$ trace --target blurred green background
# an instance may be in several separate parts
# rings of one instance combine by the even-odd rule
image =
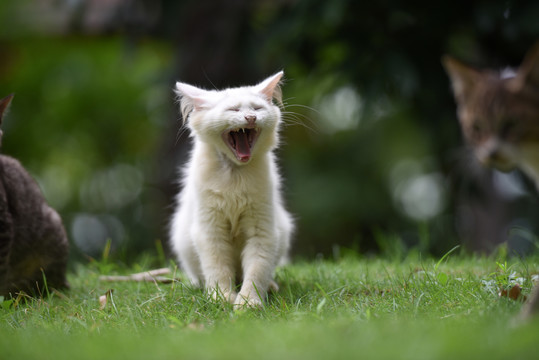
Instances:
[[[338,257],[345,248],[363,253],[402,252],[414,248],[426,253],[442,254],[458,243],[473,251],[489,251],[503,241],[521,254],[536,249],[537,194],[527,179],[517,172],[503,174],[480,168],[462,143],[449,82],[439,60],[446,52],[479,67],[518,66],[527,49],[539,39],[539,1],[458,1],[436,2],[393,0],[369,1],[347,0],[274,0],[184,1],[160,0],[3,0],[0,4],[0,95],[16,94],[5,123],[2,153],[17,157],[40,183],[48,201],[61,213],[71,241],[73,259],[99,256],[108,239],[123,259],[134,259],[141,253],[167,247],[166,228],[177,190],[177,169],[186,159],[191,140],[180,129],[181,122],[171,87],[178,80],[209,88],[252,84],[283,68],[287,79],[283,89],[286,107],[282,146],[278,152],[285,183],[286,203],[298,222],[293,251],[295,255]]]

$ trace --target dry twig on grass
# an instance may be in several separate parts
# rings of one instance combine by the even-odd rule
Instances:
[[[171,278],[160,276],[161,275],[170,274],[171,270],[167,268],[162,268],[138,273],[131,274],[126,276],[100,276],[99,279],[101,281],[116,282],[124,281],[141,282],[148,282],[169,283],[180,280],[176,278]]]

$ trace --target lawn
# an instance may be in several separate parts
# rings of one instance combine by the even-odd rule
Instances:
[[[183,280],[169,284],[159,284],[148,282],[107,282],[99,279],[100,275],[125,274],[148,269],[145,260],[130,268],[110,262],[94,262],[79,266],[69,274],[71,289],[62,293],[56,292],[37,300],[24,297],[2,300],[0,311],[0,359],[278,359],[380,358],[395,359],[445,359],[468,358],[503,359],[537,358],[539,354],[539,319],[523,324],[514,322],[522,303],[498,295],[499,288],[519,283],[523,288],[523,294],[529,294],[533,278],[539,269],[539,257],[501,261],[491,257],[474,257],[452,254],[443,259],[422,258],[416,254],[402,259],[365,258],[351,255],[338,260],[299,261],[278,270],[277,279],[281,287],[278,293],[270,295],[268,304],[262,309],[234,311],[231,305],[210,301],[201,290],[191,288]],[[111,289],[112,293],[104,305],[98,300]]]

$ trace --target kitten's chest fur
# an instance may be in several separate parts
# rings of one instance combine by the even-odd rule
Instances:
[[[255,196],[264,198],[272,182],[271,178],[269,162],[272,161],[270,154],[265,154],[260,158],[255,159],[249,164],[245,166],[238,166],[225,159],[221,159],[221,156],[217,156],[212,160],[208,160],[208,156],[205,154],[193,160],[198,163],[195,176],[200,191],[211,193],[221,196],[230,198]]]
[[[231,237],[237,237],[243,235],[248,236],[252,234],[244,234],[256,221],[258,214],[272,212],[272,199],[275,189],[274,174],[272,174],[272,153],[264,154],[247,165],[243,166],[237,166],[211,149],[199,144],[195,150],[190,171],[193,176],[190,179],[191,185],[195,192],[196,202],[198,206],[197,211],[211,211],[227,220]]]

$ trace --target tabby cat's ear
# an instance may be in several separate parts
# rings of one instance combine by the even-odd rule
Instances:
[[[451,80],[453,91],[457,101],[462,101],[467,98],[470,93],[474,88],[482,76],[479,71],[459,61],[452,57],[445,55],[447,56],[442,57],[442,63]]]
[[[285,72],[281,71],[267,78],[259,84],[254,86],[255,91],[261,94],[265,97],[267,101],[271,102],[274,98],[278,104],[282,105],[282,93],[280,87],[280,82]]]
[[[514,90],[520,90],[523,86],[529,85],[534,87],[539,88],[539,43],[536,43],[535,46],[530,49],[526,55],[521,66],[519,68],[514,83]]]
[[[0,125],[1,125],[3,117],[6,112],[9,105],[14,96],[14,94],[11,94],[1,99],[0,100]]]

